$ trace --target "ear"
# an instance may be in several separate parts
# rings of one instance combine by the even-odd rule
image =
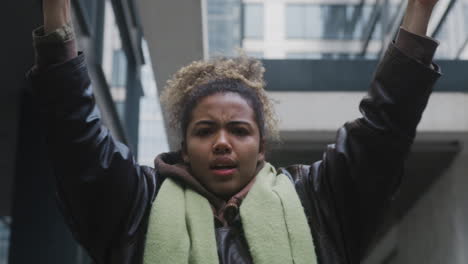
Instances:
[[[266,143],[264,139],[263,138],[260,142],[259,151],[257,158],[258,161],[262,161],[262,163],[265,159],[266,145]]]

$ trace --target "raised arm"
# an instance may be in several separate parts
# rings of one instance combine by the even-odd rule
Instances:
[[[432,61],[438,42],[425,36],[429,20],[436,0],[409,0],[403,24],[395,43],[390,45],[376,72],[367,97],[362,100],[360,107],[363,117],[347,124],[338,133],[336,147],[329,150],[330,165],[336,164],[336,171],[342,171],[342,175],[330,175],[331,185],[335,192],[344,194],[336,206],[340,212],[339,216],[346,241],[349,255],[356,260],[363,257],[389,205],[401,183],[405,160],[413,142],[416,132],[416,128],[421,118],[433,87],[440,74],[439,69]],[[353,238],[359,238],[357,245],[352,243]]]
[[[108,129],[103,125],[98,107],[96,106],[85,62],[84,55],[76,53],[74,33],[70,23],[70,0],[44,0],[44,27],[34,30],[34,44],[37,59],[35,66],[29,75],[39,108],[40,117],[43,122],[51,162],[53,166],[57,184],[58,203],[63,214],[75,237],[88,251],[96,263],[113,263],[113,252],[129,252],[120,250],[131,245],[136,234],[140,232],[141,220],[155,192],[156,181],[154,175],[148,168],[138,166],[127,146],[114,139]]]
[[[337,133],[336,144],[327,147],[323,160],[312,165],[305,183],[307,187],[301,190],[304,179],[300,179],[296,185],[300,192],[308,192],[309,200],[313,202],[309,205],[305,202],[305,209],[310,211],[312,226],[319,227],[314,231],[319,234],[316,242],[324,252],[318,252],[319,257],[331,259],[338,263],[359,263],[366,251],[390,202],[393,198],[400,184],[406,158],[415,137],[416,129],[426,105],[433,86],[440,75],[437,65],[431,62],[438,43],[425,36],[428,22],[436,0],[410,0],[408,6],[405,19],[396,41],[390,45],[376,72],[367,96],[361,101],[360,108],[363,117],[345,124]]]

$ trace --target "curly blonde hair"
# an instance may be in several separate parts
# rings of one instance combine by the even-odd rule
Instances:
[[[241,54],[240,56],[232,58],[220,57],[214,58],[207,61],[195,61],[177,71],[167,83],[161,96],[161,101],[168,114],[170,125],[177,130],[184,129],[182,124],[187,104],[193,94],[196,93],[197,89],[214,81],[232,80],[239,82],[249,89],[251,89],[259,100],[261,107],[260,111],[264,124],[260,129],[265,132],[265,136],[274,141],[279,140],[279,135],[277,127],[278,122],[273,105],[265,90],[265,82],[263,78],[265,68],[259,60]],[[253,109],[255,112],[260,110]]]

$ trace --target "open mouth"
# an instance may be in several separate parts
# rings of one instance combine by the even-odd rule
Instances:
[[[216,165],[209,167],[213,170],[224,170],[236,168],[238,166],[232,165]]]
[[[225,156],[221,156],[223,157],[216,157],[210,164],[210,169],[213,174],[217,176],[229,176],[235,173],[238,169],[237,170],[238,165],[236,161],[233,158]]]
[[[221,176],[229,176],[233,174],[237,171],[237,166],[233,165],[215,165],[210,167],[211,171],[216,175]]]

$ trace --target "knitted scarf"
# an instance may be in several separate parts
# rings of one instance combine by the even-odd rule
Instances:
[[[276,171],[268,162],[256,176],[256,180],[254,184],[240,207],[240,215],[245,235],[254,263],[259,264],[284,264],[291,263],[298,264],[302,263],[313,264],[317,263],[314,247],[304,211],[297,194],[291,181],[283,174],[277,175]],[[164,181],[151,209],[144,254],[144,264],[170,263],[175,264],[219,264],[215,235],[213,214],[208,200],[196,192],[169,178]]]

